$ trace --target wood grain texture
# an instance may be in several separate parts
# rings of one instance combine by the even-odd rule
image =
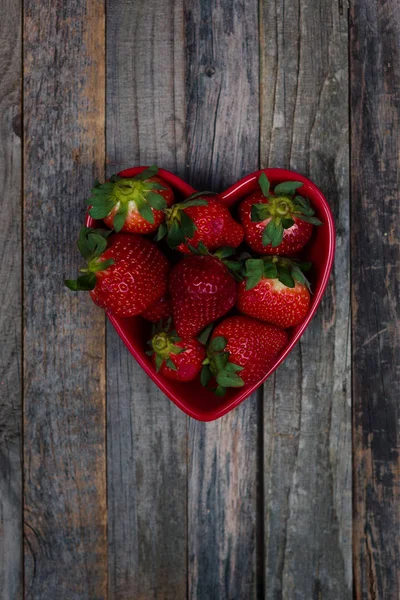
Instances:
[[[222,190],[242,176],[258,168],[259,103],[258,40],[258,7],[256,1],[231,3],[205,0],[198,2],[186,0],[186,75],[188,108],[187,127],[188,142],[187,163],[187,179],[194,187],[216,191]],[[189,426],[188,532],[189,556],[189,597],[197,599],[216,598],[220,599],[251,598],[258,592],[257,549],[257,531],[259,512],[257,473],[259,453],[259,399],[254,396],[220,421],[205,424],[190,420]]]
[[[350,599],[352,594],[351,541],[351,458],[349,252],[349,187],[347,17],[339,3],[292,0],[278,2],[261,2],[261,160],[263,166],[288,167],[308,175],[325,193],[333,210],[337,229],[337,249],[334,269],[326,294],[315,318],[296,348],[265,387],[264,401],[265,576],[265,598],[300,599],[321,598],[325,600]]]
[[[354,510],[355,597],[359,600],[385,599],[394,600],[400,598],[400,416],[399,409],[400,387],[400,338],[399,331],[400,303],[400,237],[399,216],[400,186],[399,168],[400,154],[400,6],[393,0],[380,4],[364,0],[354,4],[351,13],[350,59],[351,63],[352,181],[352,254],[353,366]]]
[[[121,600],[159,599],[172,600],[186,597],[187,575],[186,517],[187,507],[186,451],[187,445],[186,417],[156,387],[131,356],[110,324],[107,337],[108,445],[109,575],[109,598]],[[127,0],[112,0],[107,6],[107,150],[109,174],[131,166],[155,163],[181,175],[184,171],[185,144],[184,135],[184,76],[183,9],[180,2],[168,1],[161,6],[156,0],[133,3]]]
[[[3,600],[19,600],[22,596],[22,483],[21,458],[22,375],[21,368],[21,327],[22,315],[21,292],[21,182],[22,178],[21,159],[21,6],[12,0],[0,0],[0,62],[1,66],[0,83],[0,206],[2,217],[2,234],[0,240],[0,441],[0,595]]]
[[[25,560],[25,598],[30,599],[98,600],[107,598],[106,495],[105,460],[105,388],[104,313],[93,305],[88,294],[73,294],[63,286],[63,277],[74,275],[81,264],[75,242],[85,211],[84,201],[94,178],[104,174],[104,154],[105,24],[103,3],[92,0],[76,0],[48,3],[26,0],[24,4],[24,170],[25,175],[24,222],[24,365],[25,379],[24,422]]]

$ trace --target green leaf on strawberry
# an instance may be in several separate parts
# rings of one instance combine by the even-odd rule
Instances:
[[[186,238],[191,238],[193,237],[196,230],[196,227],[193,220],[192,219],[185,211],[181,211],[181,228],[183,233]]]
[[[208,341],[210,335],[214,326],[214,323],[211,323],[203,329],[197,337],[198,341],[204,345],[206,345]]]
[[[167,243],[169,247],[174,248],[176,247],[185,241],[185,236],[178,222],[173,221],[167,235]]]
[[[203,370],[201,374],[201,384],[206,387],[214,376],[218,386],[212,390],[218,395],[224,395],[227,387],[242,387],[244,382],[237,373],[244,369],[239,365],[233,363],[229,361],[230,353],[226,351],[227,339],[222,336],[217,336],[209,342],[207,350],[207,357],[203,363]]]
[[[268,220],[262,234],[262,244],[265,246],[271,245],[274,249],[282,243],[285,230],[291,228],[295,223],[295,218],[317,226],[322,225],[321,221],[314,216],[314,211],[310,204],[308,199],[299,195],[295,195],[298,189],[305,185],[301,182],[291,181],[284,182],[274,187],[273,194],[270,193],[270,185],[264,171],[260,176],[258,181],[263,195],[267,201],[252,205],[250,214],[252,222],[262,222]]]
[[[211,371],[208,365],[204,365],[202,368],[200,375],[200,380],[203,387],[207,387],[213,376]]]
[[[124,225],[132,205],[149,224],[155,224],[153,210],[163,210],[167,208],[167,203],[164,197],[156,192],[167,189],[158,182],[148,181],[158,173],[158,168],[154,165],[135,176],[130,178],[124,178],[117,175],[111,176],[110,180],[101,185],[96,178],[92,191],[92,195],[86,202],[90,206],[89,213],[94,219],[104,219],[114,212],[113,227],[116,232],[120,231]]]
[[[263,244],[266,245],[271,244],[273,248],[280,245],[282,241],[283,237],[283,232],[284,230],[281,219],[274,217],[269,222],[264,230],[263,235]]]
[[[257,286],[261,279],[278,279],[284,285],[289,288],[294,288],[296,281],[306,286],[309,291],[311,291],[309,282],[303,273],[311,268],[311,263],[298,261],[294,259],[289,259],[276,256],[267,256],[261,258],[245,260],[242,271],[247,283],[245,287],[246,291],[250,290]]]
[[[226,369],[222,369],[217,372],[216,379],[217,383],[222,387],[226,388],[231,387],[242,387],[244,384],[243,380],[235,373]]]
[[[178,370],[177,368],[170,358],[167,358],[165,362],[166,362],[166,366],[173,370],[177,371]]]
[[[293,288],[295,287],[295,283],[294,279],[291,274],[286,268],[279,266],[277,266],[278,276],[279,281],[287,287],[289,288]]]
[[[221,336],[219,336],[210,341],[209,348],[211,352],[222,352],[226,346],[227,342],[227,340]]]
[[[261,189],[264,196],[267,197],[269,196],[270,184],[270,183],[265,173],[263,172],[260,176],[258,180]]]
[[[138,210],[141,215],[144,219],[150,223],[154,224],[154,216],[151,207],[148,203],[146,203],[142,202],[138,204]],[[120,230],[122,226],[125,221],[125,217],[121,226],[120,227],[118,222],[118,229],[116,228],[115,217],[114,219],[114,227],[116,231],[120,231]],[[117,216],[122,213],[118,212],[116,216]]]
[[[168,231],[168,230],[166,225],[165,222],[161,223],[157,231],[157,233],[155,237],[155,241],[157,241],[157,242],[164,238]]]
[[[285,196],[290,196],[294,195],[298,188],[302,187],[304,183],[300,182],[292,181],[288,181],[277,185],[274,189],[274,195],[276,196],[280,195]]]
[[[88,291],[93,290],[96,285],[96,272],[103,271],[115,263],[113,259],[101,260],[101,256],[107,247],[107,239],[111,231],[82,227],[80,231],[77,244],[80,252],[87,262],[87,267],[79,270],[84,274],[80,276],[75,280],[65,280],[65,285],[73,291]]]
[[[165,210],[166,216],[166,223],[159,234],[160,239],[165,236],[164,227],[166,228],[167,238],[167,243],[170,248],[175,248],[187,240],[193,237],[197,229],[193,220],[185,211],[187,208],[199,206],[206,206],[209,202],[204,198],[200,197],[207,193],[196,193],[184,202],[175,204],[174,206]]]
[[[75,291],[88,291],[92,290],[95,286],[96,282],[96,277],[94,273],[88,273],[88,274],[80,276],[75,280],[65,280],[65,284],[70,290]]]
[[[151,165],[151,166],[140,173],[133,178],[137,181],[144,181],[153,177],[157,175],[158,171],[158,167],[155,165]]]
[[[256,286],[264,275],[264,261],[261,259],[250,259],[246,261],[245,266],[246,290],[251,289]]]

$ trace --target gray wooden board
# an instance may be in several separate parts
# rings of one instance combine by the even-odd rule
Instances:
[[[349,295],[349,167],[347,15],[339,3],[292,0],[288,2],[261,3],[261,165],[291,168],[309,176],[325,193],[333,210],[337,231],[337,248],[334,268],[327,291],[317,314],[295,350],[265,386],[264,415],[265,563],[265,596],[269,599],[349,599],[352,595],[351,522],[350,314]]]
[[[72,0],[67,3],[48,3],[25,0],[24,7],[24,369],[25,379],[24,402],[25,580],[25,598],[50,600],[106,599],[107,592],[105,405],[105,386],[104,313],[93,305],[88,294],[74,294],[65,288],[62,278],[75,276],[82,261],[78,255],[76,240],[85,212],[84,200],[95,177],[103,175],[104,155],[104,74],[105,21],[103,4],[93,0]]]
[[[0,240],[0,446],[0,595],[3,600],[17,600],[22,597],[22,484],[21,461],[21,402],[22,398],[21,371],[21,208],[21,20],[20,3],[9,0],[0,0],[0,21],[0,141],[0,207],[2,218],[2,234]]]
[[[196,188],[220,191],[244,175],[257,169],[259,164],[258,142],[259,128],[258,5],[256,1],[239,1],[234,3],[186,0],[186,32],[187,136],[188,140],[187,165],[187,179]],[[188,531],[189,559],[189,598],[212,599],[252,598],[258,593],[257,546],[257,529],[260,524],[257,475],[259,452],[259,403],[255,394],[230,414],[215,422],[204,424],[191,420],[189,424]]]
[[[354,520],[354,555],[355,595],[358,600],[386,599],[397,600],[400,596],[400,422],[399,404],[400,392],[400,288],[399,165],[400,147],[400,4],[394,0],[377,5],[369,0],[354,3],[351,12],[350,64],[351,68],[352,175],[352,262],[353,358]]]
[[[156,387],[135,361],[109,324],[107,331],[108,465],[109,564],[109,597],[115,599],[176,599],[185,597],[187,582],[187,454],[187,418]],[[126,0],[112,0],[107,7],[107,122],[106,126],[108,175],[128,167],[155,163],[183,176],[185,155],[184,122],[184,78],[183,5],[179,2],[165,2],[161,10],[157,0],[133,3]]]

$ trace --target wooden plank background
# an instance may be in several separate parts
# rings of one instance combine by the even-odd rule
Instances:
[[[0,38],[0,203],[2,218],[2,233],[0,237],[0,443],[0,596],[8,599],[17,600],[22,597],[22,465],[21,461],[22,377],[22,325],[21,271],[22,261],[21,228],[21,124],[21,5],[10,0],[1,3]]]
[[[105,45],[105,17],[103,4],[93,0],[46,3],[27,0],[24,4],[24,97],[24,206],[23,239],[24,269],[23,273],[24,315],[24,461],[25,599],[46,598],[105,598],[107,590],[105,383],[105,318],[101,311],[92,311],[90,297],[79,298],[65,293],[63,276],[76,272],[79,262],[71,230],[78,231],[84,216],[84,198],[95,177],[104,175]]]
[[[400,595],[400,373],[399,299],[400,295],[400,232],[399,223],[400,181],[399,170],[400,148],[400,5],[391,0],[381,6],[365,1],[353,7],[350,14],[351,48],[350,63],[351,67],[352,161],[352,264],[353,292],[352,296],[354,349],[353,358],[354,512],[354,570],[356,598],[360,600],[378,598],[399,599]]]
[[[0,0],[0,175],[2,216],[0,278],[0,591],[1,599],[230,600],[254,599],[397,600],[400,596],[399,370],[399,238],[400,8],[395,1],[360,0],[353,5],[325,0],[236,0],[168,0],[161,5],[155,0],[34,0]],[[129,166],[154,162],[186,178],[193,186],[219,191],[258,167],[275,166],[296,169],[312,178],[325,192],[333,209],[337,230],[336,260],[329,287],[316,317],[295,350],[260,391],[218,422],[204,424],[189,419],[167,400],[135,363],[104,316],[86,296],[75,297],[63,288],[63,277],[73,275],[79,263],[74,241],[85,210],[84,200],[93,181]]]

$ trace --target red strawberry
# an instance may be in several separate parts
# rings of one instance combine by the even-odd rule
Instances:
[[[167,294],[154,301],[140,316],[151,322],[157,322],[162,319],[166,319],[172,315],[172,308],[170,299]]]
[[[272,195],[269,190],[269,182],[264,172],[259,179],[261,190],[247,197],[241,204],[239,208],[239,215],[245,230],[245,239],[252,250],[260,254],[280,254],[293,255],[303,248],[311,237],[313,225],[321,225],[320,221],[314,216],[314,212],[307,199],[299,195],[295,195],[297,189],[304,184],[300,182],[285,182],[276,186]]]
[[[174,321],[178,335],[183,338],[194,337],[208,324],[227,313],[235,305],[236,295],[236,283],[227,266],[218,258],[210,255],[206,256],[191,255],[184,258],[172,269],[169,286],[172,303]]]
[[[243,227],[233,219],[229,209],[213,198],[205,198],[196,194],[196,198],[189,199],[183,203],[177,204],[167,210],[166,224],[162,224],[159,230],[158,240],[167,234],[167,242],[169,246],[185,253],[190,252],[188,245],[197,248],[200,241],[210,251],[226,246],[235,248],[240,245],[243,240],[244,234]]]
[[[224,319],[214,330],[207,351],[207,357],[201,376],[202,385],[207,385],[214,376],[218,385],[214,391],[219,395],[223,395],[228,387],[239,387],[256,383],[262,379],[287,343],[288,339],[287,333],[280,329],[246,316],[235,316]]]
[[[130,317],[142,313],[149,305],[166,292],[169,267],[167,259],[154,244],[142,236],[131,234],[115,234],[110,237],[108,244],[106,237],[112,232],[82,227],[78,242],[79,249],[88,263],[88,267],[79,271],[84,274],[76,280],[66,280],[66,284],[72,291],[88,290],[94,302],[101,307],[114,314],[123,317]]]
[[[153,335],[150,342],[152,350],[147,353],[152,355],[152,361],[156,368],[157,372],[164,376],[177,381],[191,381],[200,373],[205,355],[205,348],[196,338],[183,339],[179,338],[175,331],[168,333],[164,331],[159,331]]]
[[[88,213],[95,219],[102,219],[108,227],[113,228],[116,232],[120,231],[145,234],[156,231],[165,218],[164,209],[172,205],[174,198],[173,190],[166,182],[156,175],[158,171],[157,166],[153,166],[132,178],[123,178],[114,174],[110,179],[102,185],[96,180],[91,196],[87,202],[91,207]]]
[[[308,311],[310,300],[309,284],[302,271],[311,267],[310,263],[302,263],[276,257],[270,258],[250,259],[246,261],[246,280],[239,284],[236,306],[242,313],[281,327],[285,329],[299,324],[305,317]]]

